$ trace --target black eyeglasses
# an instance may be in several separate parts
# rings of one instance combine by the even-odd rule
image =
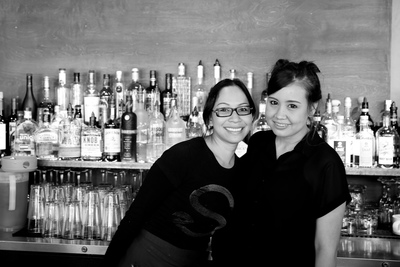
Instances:
[[[216,113],[217,117],[228,117],[232,115],[234,110],[239,116],[245,116],[251,114],[252,108],[248,106],[242,106],[244,107],[231,108],[225,107],[227,108],[218,108],[212,111]]]

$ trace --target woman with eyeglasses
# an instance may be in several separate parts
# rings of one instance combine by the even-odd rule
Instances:
[[[303,61],[297,63],[282,59],[277,61],[272,71],[267,90],[266,119],[272,131],[258,132],[251,136],[246,154],[241,158],[247,167],[247,178],[244,182],[243,191],[234,214],[236,225],[235,237],[237,252],[231,252],[236,263],[242,266],[267,266],[270,261],[279,262],[283,266],[316,266],[331,267],[336,266],[336,257],[342,223],[346,205],[351,199],[349,194],[344,165],[337,152],[322,139],[310,127],[311,119],[318,106],[321,96],[320,82],[318,77],[319,69],[313,62]]]
[[[210,91],[203,110],[203,119],[207,127],[207,131],[204,136],[191,139],[177,144],[167,150],[163,154],[151,167],[136,197],[119,226],[107,250],[104,261],[104,266],[139,266],[143,267],[148,266],[166,267],[171,266],[205,266],[212,258],[213,237],[227,225],[235,202],[234,181],[240,178],[238,158],[235,154],[236,147],[249,133],[255,113],[255,105],[245,85],[238,79],[225,79],[216,84]]]

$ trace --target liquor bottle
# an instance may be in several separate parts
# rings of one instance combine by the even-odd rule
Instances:
[[[230,69],[229,72],[229,78],[233,80],[234,79],[236,78],[236,70],[234,69]]]
[[[168,149],[175,144],[183,141],[186,140],[186,126],[185,122],[179,115],[177,105],[177,100],[172,98],[171,103],[171,111],[166,123],[165,142],[166,149]]]
[[[327,143],[333,147],[333,140],[338,139],[338,127],[339,127],[337,123],[334,119],[332,113],[332,101],[330,98],[329,93],[328,96],[326,103],[326,109],[325,114],[322,118],[321,123],[323,125],[327,128]]]
[[[63,119],[63,118],[60,113],[60,109],[59,105],[55,105],[54,108],[54,113],[52,117],[50,127],[54,128],[58,130],[59,124]]]
[[[367,116],[368,118],[368,125],[373,131],[374,129],[374,123],[369,113],[369,105],[366,97],[363,98],[363,99],[361,111],[361,115],[360,116],[356,122],[356,130],[359,131],[360,131],[360,120],[361,116]]]
[[[342,127],[341,132],[347,143],[348,141],[347,151],[350,156],[347,160],[346,162],[346,166],[351,167],[353,167],[354,163],[354,145],[356,133],[356,129],[354,120],[351,117],[351,99],[350,97],[346,97],[344,103],[344,121]]]
[[[132,68],[132,80],[131,84],[127,87],[127,89],[125,93],[125,99],[129,99],[128,98],[129,94],[132,98],[132,101],[129,102],[132,107],[132,111],[134,111],[136,110],[137,102],[137,95],[139,90],[142,90],[143,86],[142,85],[139,81],[139,69],[137,68]],[[127,100],[125,101],[128,102]]]
[[[390,118],[390,109],[392,101],[393,100],[386,99],[384,102],[384,106],[382,110],[380,111],[379,122],[377,123],[375,123],[377,128],[378,129],[382,127],[383,125],[384,116],[389,115]]]
[[[99,92],[96,86],[95,79],[95,71],[93,70],[89,70],[87,87],[84,93],[84,123],[89,126],[92,115],[93,112],[95,118],[99,118],[99,109],[100,99]]]
[[[77,106],[77,105],[84,106],[84,89],[80,79],[80,73],[78,72],[74,72],[73,77],[73,82],[71,85],[71,104],[73,108]]]
[[[361,114],[361,111],[362,103],[364,99],[364,98],[365,97],[361,96],[357,98],[357,106],[352,109],[351,113],[351,117],[355,123],[358,120]]]
[[[59,123],[58,131],[59,137],[59,150],[58,155],[60,159],[65,160],[73,160],[81,158],[81,128],[82,130],[81,121],[74,119],[73,114],[73,110],[71,104],[69,104],[67,112],[67,116]]]
[[[153,163],[161,156],[165,149],[164,139],[165,129],[165,120],[163,115],[160,111],[160,101],[156,100],[153,113],[151,115],[149,123],[149,140],[147,146],[147,162]]]
[[[136,114],[137,138],[136,145],[137,159],[136,157],[137,162],[144,163],[147,159],[147,147],[149,136],[149,111],[145,109],[145,102],[148,101],[148,94],[144,89],[139,89],[138,94],[138,102],[136,110],[133,112]]]
[[[214,64],[214,84],[217,84],[221,79],[221,67],[220,63],[218,59],[217,58]]]
[[[332,115],[333,119],[337,122],[337,116],[339,115],[341,102],[339,101],[341,100],[333,99],[332,100]]]
[[[383,113],[383,125],[376,132],[376,150],[377,166],[381,168],[391,169],[392,168],[397,167],[397,161],[396,142],[399,138],[398,134],[390,124],[390,113]]]
[[[124,111],[125,107],[124,100],[125,102],[125,94],[124,96],[125,90],[125,85],[123,81],[123,75],[122,71],[118,70],[119,71],[116,71],[115,79],[113,87],[113,93],[115,97],[115,103],[116,107],[115,118],[117,122],[120,122],[120,119]]]
[[[0,158],[6,156],[9,150],[9,144],[8,146],[9,137],[8,139],[9,136],[7,124],[4,113],[3,96],[3,92],[0,92]]]
[[[189,118],[187,125],[187,137],[188,139],[197,137],[201,137],[203,134],[203,129],[199,119],[199,112],[197,111],[197,107],[195,106]]]
[[[165,76],[165,88],[161,93],[161,111],[164,116],[165,119],[169,117],[170,109],[171,111],[170,104],[171,100],[173,97],[174,99],[172,86],[173,82],[173,76],[171,73],[167,73]]]
[[[15,132],[17,125],[18,120],[17,109],[17,98],[12,98],[11,103],[11,113],[7,120],[7,131],[9,134],[8,141],[8,145],[9,149],[8,151],[8,155],[11,155],[13,151],[14,147]]]
[[[43,109],[45,108],[38,108],[37,111],[37,116],[36,121],[39,128],[43,126]]]
[[[132,103],[133,99],[130,93],[127,97],[127,102],[126,109],[124,113],[121,118],[121,161],[126,162],[136,162],[137,160],[136,148],[137,132],[137,121],[136,114],[132,110]]]
[[[70,88],[67,87],[66,82],[66,69],[64,68],[60,68],[59,71],[59,80],[58,85],[56,88],[57,101],[57,105],[59,105],[60,109],[60,114],[62,117],[66,117],[67,113],[68,104],[70,103]],[[33,117],[35,117],[33,113]]]
[[[373,167],[375,163],[375,137],[373,132],[369,125],[369,120],[368,115],[360,115],[360,131],[356,135],[356,143],[355,148],[359,150],[358,155],[355,152],[355,162],[356,166],[363,167]],[[359,157],[357,160],[357,156]]]
[[[50,116],[52,116],[54,112],[54,104],[50,97],[50,87],[49,76],[44,76],[43,81],[43,87],[42,94],[43,92],[43,97],[42,101],[39,104],[39,108],[48,108],[49,112],[50,112]]]
[[[325,110],[321,117],[321,122],[323,121],[327,114],[328,105],[329,103],[331,110],[332,108],[332,100],[330,96],[330,93],[328,93],[327,96],[325,103]],[[332,110],[331,111],[332,113]]]
[[[156,71],[154,70],[150,70],[150,82],[148,87],[146,88],[145,93],[145,100],[144,107],[147,112],[151,113],[153,108],[155,96],[157,88],[157,80]]]
[[[392,101],[390,108],[390,124],[393,129],[399,134],[394,137],[398,139],[395,140],[395,144],[396,152],[395,150],[396,156],[396,167],[398,168],[400,164],[400,136],[399,131],[398,120],[397,109],[395,101]]]
[[[33,93],[33,78],[32,74],[28,73],[26,76],[26,93],[21,107],[25,112],[26,108],[30,108],[31,112],[32,118],[36,118],[37,114],[37,103],[35,97]]]
[[[50,127],[50,122],[51,114],[49,108],[45,107],[43,110],[43,125],[34,133],[35,149],[35,154],[38,159],[51,160],[58,160],[59,139],[58,132],[56,129]]]
[[[110,106],[110,102],[113,97],[113,91],[111,87],[111,75],[109,74],[104,74],[103,77],[103,86],[101,90],[100,89],[100,94],[99,115],[99,119],[98,121],[100,129],[101,127],[102,129],[104,125],[109,119],[110,109],[109,111]]]
[[[251,133],[252,135],[259,131],[266,131],[271,130],[271,129],[267,122],[265,113],[266,109],[266,104],[265,100],[261,99],[260,98],[259,107],[259,114],[257,119],[253,122],[252,127]]]
[[[102,134],[101,129],[97,127],[96,118],[93,111],[89,120],[89,125],[86,127],[84,127],[81,133],[81,159],[85,161],[99,161],[102,159],[103,147]]]
[[[199,113],[202,114],[204,106],[206,99],[206,90],[205,86],[203,82],[204,76],[204,68],[202,64],[202,63],[201,59],[197,67],[197,83],[194,87],[193,90],[195,93],[196,102],[196,106],[192,103],[192,108],[196,107]]]
[[[251,96],[253,93],[253,76],[254,76],[252,72],[248,72],[247,75],[247,88]]]
[[[111,162],[118,161],[120,160],[121,144],[121,131],[120,126],[116,119],[116,109],[117,111],[115,100],[116,97],[112,97],[110,103],[110,117],[108,121],[104,125],[103,136],[104,134],[104,143],[103,160]]]
[[[191,111],[191,105],[190,107],[191,101],[191,78],[185,76],[185,67],[184,63],[179,63],[178,66],[178,77],[174,78],[176,82],[177,102],[178,113],[181,118],[185,121],[187,121],[190,115]]]
[[[75,108],[74,116],[73,117],[80,122],[81,126],[83,126],[84,122],[83,123],[82,107],[81,105],[76,105]]]
[[[326,142],[327,142],[327,130],[326,126],[321,123],[321,115],[319,110],[316,110],[313,116],[313,120],[312,125],[313,130]]]
[[[264,101],[267,101],[268,93],[267,94],[268,90],[268,84],[270,76],[270,73],[267,72],[266,75],[266,85],[264,89],[261,93],[261,98],[259,99],[264,99]]]
[[[22,122],[18,124],[15,132],[14,149],[13,156],[35,156],[34,134],[38,128],[37,124],[32,118],[32,113],[29,107],[24,112],[24,118]]]

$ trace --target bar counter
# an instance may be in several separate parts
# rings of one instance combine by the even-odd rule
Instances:
[[[18,253],[22,253],[29,252],[38,254],[67,254],[79,258],[76,262],[87,257],[95,256],[98,260],[96,264],[92,265],[96,266],[106,251],[109,242],[103,241],[73,240],[68,240],[53,238],[37,238],[16,236],[12,236],[12,233],[0,232],[0,255],[5,255],[9,252]],[[338,267],[357,266],[364,266],[362,267],[376,266],[385,267],[400,266],[400,239],[396,238],[354,237],[348,236],[342,236],[338,248]],[[85,264],[86,267],[90,266],[90,264]],[[41,258],[47,258],[42,256]]]

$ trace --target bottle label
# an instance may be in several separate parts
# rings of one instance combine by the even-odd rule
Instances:
[[[374,156],[373,151],[374,153],[373,146],[373,140],[371,139],[363,139],[359,141],[360,151],[359,166],[362,167],[372,167],[373,165],[373,160]]]
[[[107,153],[120,153],[121,148],[120,147],[120,133],[121,133],[120,129],[104,129],[104,152]]]
[[[85,136],[82,136],[81,143],[81,151],[82,157],[99,157],[99,159],[102,155],[102,140],[101,135],[89,135]]]
[[[378,152],[377,150],[378,156],[378,164],[390,165],[394,163],[393,158],[395,153],[394,148],[394,141],[393,137],[384,137],[380,136],[378,140],[379,140],[378,145]]]
[[[136,161],[136,131],[134,130],[121,130],[121,144],[122,142],[121,149],[121,160],[124,161],[124,160],[129,161]]]

